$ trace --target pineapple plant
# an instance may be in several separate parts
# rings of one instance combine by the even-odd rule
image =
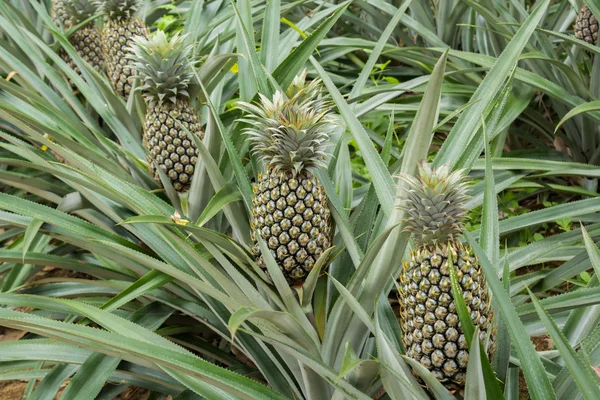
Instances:
[[[451,171],[447,165],[435,169],[424,163],[419,166],[418,177],[403,175],[399,176],[407,189],[407,199],[401,207],[407,215],[405,231],[410,231],[415,248],[400,272],[399,305],[400,323],[404,333],[403,340],[407,356],[417,361],[431,371],[435,377],[449,388],[459,388],[465,384],[468,358],[467,343],[460,324],[451,288],[449,253],[453,265],[474,325],[478,328],[482,342],[490,332],[489,357],[494,351],[492,326],[493,313],[485,279],[477,260],[471,249],[460,242],[459,237],[464,229],[466,193],[466,185],[462,171]]]
[[[90,23],[75,31],[69,38],[70,42],[81,57],[98,71],[102,70],[103,63],[100,36],[94,23]],[[70,26],[75,26],[89,18],[97,13],[97,5],[90,0],[65,0],[64,7],[69,19],[68,19]],[[79,74],[80,72],[77,66],[65,51],[61,51],[61,56],[66,63]]]
[[[66,9],[65,4],[68,0],[52,0],[51,16],[53,21],[57,26],[62,26],[66,29],[73,27],[70,16]]]
[[[107,16],[101,32],[102,49],[107,73],[116,93],[127,99],[131,91],[135,73],[131,59],[126,56],[130,53],[129,49],[133,43],[133,38],[137,36],[148,37],[150,32],[142,20],[136,14],[142,0],[96,0],[102,12]]]
[[[433,2],[415,12],[403,1],[406,15],[419,22],[407,28],[399,10],[364,9],[366,20],[356,18],[343,25],[353,32],[366,32],[358,44],[368,52],[369,62],[356,52],[356,40],[336,39],[332,26],[347,14],[347,2],[309,16],[315,28],[299,50],[293,27],[275,24],[251,40],[263,21],[260,11],[244,30],[232,23],[231,7],[216,7],[206,24],[197,24],[197,11],[182,23],[208,60],[198,72],[214,105],[217,128],[206,139],[212,171],[196,171],[195,184],[206,182],[180,200],[155,190],[140,159],[146,157],[133,116],[118,109],[114,96],[95,84],[74,97],[55,84],[61,70],[40,54],[54,55],[46,15],[36,16],[38,0],[0,0],[1,101],[0,106],[0,336],[7,327],[23,332],[21,340],[0,341],[0,364],[4,379],[31,379],[30,384],[18,383],[30,398],[113,398],[133,384],[149,389],[151,398],[187,398],[192,397],[285,400],[427,398],[517,398],[525,380],[531,399],[600,399],[600,385],[594,369],[600,365],[598,295],[600,208],[593,181],[581,186],[584,179],[597,177],[597,168],[558,157],[544,137],[554,137],[554,123],[575,106],[599,97],[590,84],[590,96],[575,79],[556,79],[555,70],[535,61],[515,67],[523,50],[560,55],[565,68],[586,79],[587,55],[583,51],[566,53],[564,40],[540,40],[551,30],[571,25],[574,15],[563,2],[535,1],[511,14],[499,13],[489,3]],[[245,244],[252,244],[250,224],[240,199],[252,209],[252,186],[245,173],[257,166],[247,161],[236,121],[223,111],[263,80],[282,87],[282,101],[289,101],[303,85],[287,92],[288,83],[306,62],[316,45],[322,57],[309,60],[325,82],[347,124],[325,182],[319,170],[310,170],[327,188],[327,201],[335,205],[338,253],[329,274],[298,292],[271,286],[249,270]],[[456,374],[443,387],[429,370],[406,356],[397,319],[384,298],[399,274],[409,235],[402,232],[405,213],[394,209],[394,173],[413,175],[419,162],[430,155],[440,165],[461,165],[483,180],[470,187],[466,209],[483,203],[480,236],[486,238],[485,245],[464,234],[472,247],[440,239],[439,249],[455,248],[452,264],[462,268],[460,280],[465,280],[465,254],[474,253],[468,262],[481,267],[497,308],[498,333],[492,336],[499,355],[490,369],[471,351],[464,391],[454,390]],[[454,329],[455,315],[431,323],[429,290],[415,293],[413,326],[424,309],[421,333],[410,332],[421,344],[414,354],[426,354],[429,339],[445,356],[453,351]],[[444,250],[426,259],[422,248],[419,266],[438,270],[430,278],[432,301],[444,303]],[[597,150],[593,128],[598,116],[592,112],[571,125],[569,150],[579,130],[586,133],[586,149]],[[267,131],[293,136],[298,113],[293,111],[262,124]],[[524,198],[517,216],[497,207],[496,193]],[[237,49],[253,66],[232,71],[225,61],[237,56],[220,52]],[[268,224],[271,190],[257,198],[269,234],[282,227]],[[525,76],[525,67],[543,76],[529,92],[516,83]],[[548,237],[540,226],[571,218],[566,230]],[[156,8],[151,19],[163,14],[185,18],[187,7]],[[529,336],[548,333],[556,347],[535,348]],[[544,232],[536,242],[520,243],[521,234]],[[440,50],[435,41],[456,50],[433,63]],[[526,216],[546,199],[554,205]],[[496,268],[505,265],[512,273],[499,279]],[[481,128],[495,135],[489,150]],[[425,320],[442,335],[430,339]],[[405,48],[377,45],[401,39]],[[53,151],[63,157],[68,168],[50,158]],[[478,29],[482,18],[498,29]],[[194,89],[188,89],[191,104],[197,108]],[[542,115],[539,95],[550,112]],[[471,349],[479,350],[477,334]],[[501,223],[493,217],[508,214]],[[497,250],[505,242],[505,256]],[[480,46],[493,41],[500,46]]]
[[[598,39],[598,30],[599,26],[597,18],[593,15],[590,9],[586,4],[580,10],[577,16],[575,25],[574,30],[576,38],[583,40],[591,44],[596,44]]]
[[[188,132],[203,139],[203,134],[198,117],[190,102],[189,87],[194,84],[193,64],[188,58],[193,47],[185,43],[185,37],[175,34],[169,41],[163,31],[159,31],[151,38],[140,36],[133,39],[133,45],[129,50],[128,60],[137,72],[141,82],[141,90],[147,106],[144,124],[143,144],[149,153],[148,160],[156,181],[160,182],[157,167],[162,169],[178,192],[184,192],[189,189],[197,160],[198,150],[193,140],[188,136]]]
[[[331,234],[330,213],[324,188],[312,171],[323,164],[326,157],[325,149],[329,142],[328,137],[334,122],[330,101],[321,94],[321,80],[306,81],[306,70],[297,76],[285,94],[277,91],[271,100],[261,94],[259,104],[237,103],[248,114],[242,121],[250,125],[245,131],[251,141],[253,153],[266,164],[266,173],[259,175],[257,181],[253,186],[253,204],[251,226],[253,232],[257,231],[268,246],[289,284],[301,286],[319,257],[331,244]],[[266,269],[265,261],[261,255],[256,236],[253,252],[260,267]]]

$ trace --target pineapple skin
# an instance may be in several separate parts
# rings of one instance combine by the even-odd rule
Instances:
[[[51,17],[53,21],[56,25],[60,27],[62,25],[66,29],[72,28],[73,24],[71,18],[66,8],[63,0],[53,0],[52,5],[51,13]]]
[[[591,13],[591,11],[587,5],[584,5],[581,9],[576,19],[574,30],[576,38],[583,40],[590,44],[595,45],[598,41],[598,34],[599,26],[597,18]]]
[[[128,98],[131,91],[135,73],[133,66],[133,61],[125,57],[131,52],[127,48],[131,47],[133,43],[132,39],[136,36],[149,37],[149,32],[142,20],[137,17],[127,18],[109,19],[105,21],[101,34],[103,52],[107,73],[113,87],[117,94],[123,97]]]
[[[404,333],[402,340],[406,350],[406,355],[415,360],[432,372],[435,377],[449,389],[457,389],[464,386],[468,361],[468,349],[456,309],[451,288],[450,269],[447,261],[448,249],[443,245],[432,248],[425,247],[411,253],[409,262],[405,263],[400,275],[399,306],[399,321]],[[479,329],[479,339],[486,344],[488,333],[490,334],[487,352],[490,359],[495,352],[493,313],[485,279],[477,260],[471,249],[459,243],[450,243],[454,267],[457,273],[457,278],[463,292],[463,296],[475,327]]]
[[[179,192],[184,192],[189,189],[194,172],[198,156],[198,150],[195,144],[186,131],[203,139],[204,135],[201,129],[201,125],[194,109],[186,99],[178,99],[175,103],[167,102],[161,104],[155,103],[148,106],[145,118],[143,140],[143,145],[149,151],[148,160],[156,182],[160,184],[160,179],[156,168],[156,164],[163,170],[170,180],[174,188]]]
[[[258,180],[253,186],[253,205],[251,226],[254,233],[256,229],[271,251],[288,283],[292,285],[303,284],[321,254],[331,246],[331,235],[330,212],[327,206],[327,197],[324,189],[315,176],[305,170],[295,176],[289,172],[271,170],[268,174],[259,174]],[[260,267],[266,271],[266,266],[256,239],[253,233],[254,244],[252,251]]]
[[[70,42],[81,57],[93,67],[96,71],[100,72],[103,67],[103,62],[102,49],[100,37],[94,24],[88,24],[72,34],[72,35],[69,39]],[[75,63],[63,49],[60,53],[62,59],[76,72],[81,76],[81,72]]]

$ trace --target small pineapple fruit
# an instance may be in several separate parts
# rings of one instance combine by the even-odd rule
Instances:
[[[598,39],[598,34],[599,26],[597,18],[593,15],[591,11],[587,5],[584,5],[581,9],[576,19],[576,23],[574,29],[576,39],[577,38],[585,41],[590,44],[596,44]]]
[[[452,293],[448,255],[450,250],[460,286],[474,325],[479,328],[480,338],[484,341],[492,327],[493,313],[485,279],[477,260],[471,249],[459,241],[459,237],[464,230],[466,187],[462,171],[452,171],[446,166],[435,169],[424,163],[419,166],[418,177],[401,176],[408,194],[405,202],[400,208],[406,212],[406,231],[411,232],[415,250],[410,255],[410,261],[405,263],[400,274],[399,293],[400,323],[404,334],[402,339],[406,350],[406,354],[431,371],[436,378],[450,389],[460,388],[465,382],[468,357],[467,342],[463,334]],[[491,357],[494,351],[493,334],[487,354]]]
[[[141,0],[96,0],[101,10],[107,17],[102,29],[102,46],[105,64],[108,76],[117,94],[128,99],[131,90],[135,74],[131,59],[126,56],[130,53],[128,50],[133,43],[133,38],[137,36],[148,37],[149,31],[145,24],[136,14],[140,4]]]
[[[66,10],[65,5],[66,0],[52,0],[51,16],[53,21],[57,26],[61,26],[67,29],[71,28],[73,26],[69,15]]]
[[[163,31],[158,31],[150,40],[142,36],[134,38],[128,57],[132,62],[131,67],[136,70],[141,82],[141,90],[147,105],[144,125],[143,144],[149,152],[149,161],[156,181],[161,182],[155,166],[162,169],[178,192],[184,192],[189,189],[197,160],[198,152],[197,147],[188,133],[204,138],[198,116],[190,103],[190,97],[187,89],[194,84],[193,64],[188,59],[193,46],[185,44],[184,37],[177,35],[168,40]]]
[[[316,80],[306,83],[306,70],[296,77],[286,93],[276,92],[271,100],[260,94],[260,104],[239,103],[239,107],[249,114],[242,121],[251,125],[245,132],[253,144],[253,153],[265,163],[267,172],[259,175],[253,187],[254,194],[251,227],[261,235],[290,285],[302,285],[321,254],[331,246],[331,234],[330,213],[324,188],[311,171],[323,164],[326,157],[325,149],[329,142],[329,135],[334,121],[330,101],[322,95],[320,81]],[[267,269],[255,236],[255,245],[252,249],[260,268]]]
[[[82,58],[91,65],[98,71],[102,71],[103,61],[100,38],[95,23],[89,23],[76,31],[70,36],[69,41]],[[64,0],[64,7],[69,18],[71,26],[75,26],[89,18],[97,13],[97,5],[90,0]],[[61,56],[66,63],[79,74],[80,72],[77,66],[65,51],[61,51]]]

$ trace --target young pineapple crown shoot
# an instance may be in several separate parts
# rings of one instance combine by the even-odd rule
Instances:
[[[182,98],[189,98],[188,88],[194,80],[193,66],[189,59],[192,49],[192,45],[186,43],[185,36],[175,35],[168,39],[163,31],[158,31],[152,38],[134,37],[134,43],[130,50],[132,52],[127,57],[134,61],[134,68],[141,80],[141,89],[148,104],[161,104],[167,100],[173,103]]]
[[[421,163],[418,168],[418,176],[401,175],[400,179],[406,184],[407,196],[404,202],[399,208],[406,212],[405,220],[407,224],[405,231],[411,232],[417,248],[430,248],[456,241],[458,236],[463,232],[466,213],[464,206],[469,197],[466,193],[468,184],[465,180],[464,171],[460,170],[452,171],[449,166],[445,165],[436,169],[425,163]]]
[[[109,18],[114,19],[129,18],[133,17],[140,8],[141,0],[96,0],[95,3],[105,15]]]
[[[65,9],[71,19],[77,24],[78,24],[95,15],[98,11],[98,4],[90,0],[67,0],[64,4]]]
[[[239,107],[247,113],[246,117],[240,120],[251,125],[245,131],[251,141],[254,154],[263,160],[269,170],[280,172],[290,172],[295,175],[305,171],[309,171],[322,165],[326,158],[326,148],[329,143],[329,136],[335,125],[335,120],[330,99],[322,94],[321,81],[316,79],[306,83],[306,69],[293,80],[288,90],[284,93],[277,91],[271,100],[264,95],[260,95],[260,104],[238,103]]]

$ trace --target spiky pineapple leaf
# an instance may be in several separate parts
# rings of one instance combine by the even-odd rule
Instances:
[[[371,333],[374,333],[375,329],[373,322],[368,314],[362,307],[360,303],[341,283],[331,276],[329,276],[330,281],[332,282],[340,294],[342,299],[345,301],[352,310],[365,325]]]
[[[165,171],[153,160],[152,163],[154,163],[154,168],[159,176],[159,178],[166,195],[174,209],[180,214],[183,214],[181,203],[178,193],[173,186],[172,182],[168,177]]]
[[[504,318],[513,343],[517,351],[530,394],[534,400],[541,400],[555,397],[555,393],[550,383],[540,359],[525,329],[514,308],[510,299],[497,275],[497,269],[491,264],[486,255],[477,242],[473,238],[471,234],[467,233],[465,235],[475,254],[480,264],[489,288],[497,302],[500,315]]]
[[[595,305],[591,307],[582,307],[576,308],[571,311],[562,331],[570,344],[574,346],[580,343],[589,337],[597,326],[600,319],[600,305]],[[590,236],[589,232],[582,226],[581,228],[587,253],[595,273],[587,284],[586,289],[596,288],[600,286],[600,252]],[[589,299],[588,295],[582,295],[580,299]],[[547,311],[549,310],[542,305]],[[557,381],[554,381],[555,386]]]
[[[334,7],[331,15],[318,27],[297,47],[278,65],[272,75],[273,77],[282,88],[286,88],[305,65],[319,44],[338,20],[343,14],[352,1],[346,1]]]
[[[310,309],[314,294],[318,281],[319,276],[321,276],[323,267],[333,259],[342,251],[332,246],[325,250],[318,258],[308,276],[301,289],[301,295],[299,294],[301,304],[303,309],[306,310]]]
[[[482,364],[482,357],[486,357],[481,352],[481,348],[479,340],[479,331],[477,328],[473,333],[473,335],[469,352],[469,362],[467,368],[467,372],[464,397],[465,400],[474,400],[486,398],[486,386],[484,378],[484,374]],[[500,399],[503,399],[502,392],[500,392]]]
[[[380,376],[387,393],[392,399],[397,400],[407,398],[424,400],[428,397],[425,392],[416,381],[410,370],[395,348],[391,344],[383,332],[380,326],[378,313],[376,311],[374,326],[378,360],[380,364]]]
[[[486,161],[484,188],[484,192],[482,216],[482,224],[480,236],[480,246],[485,250],[493,264],[497,265],[499,258],[499,243],[498,208],[493,170],[493,166],[491,160],[491,155],[485,122],[481,122],[483,124]]]
[[[258,92],[270,98],[273,93],[272,87],[269,83],[267,73],[259,59],[256,50],[256,45],[254,40],[254,36],[247,25],[248,21],[243,18],[237,4],[232,4],[232,6],[238,27],[238,43],[241,44],[240,51],[244,56],[249,66],[257,88]],[[249,100],[254,96],[255,92],[253,91],[254,87],[248,87],[243,83],[250,80],[245,76],[240,83],[241,94],[244,100]],[[242,7],[247,8],[244,2],[240,2]]]
[[[105,310],[112,311],[133,300],[143,295],[148,292],[161,287],[172,281],[173,277],[156,270],[151,270],[141,277],[116,296],[107,302],[103,304],[100,308]]]
[[[268,2],[267,3],[264,13],[262,30],[260,54],[261,61],[265,67],[267,71],[272,72],[276,66],[280,56],[279,50],[280,30],[281,0],[273,0]]]
[[[440,150],[434,162],[436,166],[447,164],[454,165],[463,154],[464,150],[480,128],[481,117],[492,102],[497,91],[502,87],[505,80],[511,73],[523,49],[528,42],[535,29],[545,13],[550,1],[544,0],[536,4],[529,17],[523,23],[513,38],[488,73],[472,97],[471,101],[482,100],[476,102],[465,112],[460,116]]]
[[[342,363],[338,377],[342,378],[346,376],[355,370],[360,367],[367,368],[377,368],[377,362],[374,360],[366,360],[359,358],[349,342],[347,342],[345,346],[346,349],[344,355]]]
[[[600,277],[600,251],[594,242],[591,238],[588,232],[582,224],[581,229],[583,236],[585,246],[593,268],[596,276]]]
[[[304,313],[293,292],[282,273],[269,248],[262,238],[259,232],[256,232],[256,238],[257,238],[261,253],[267,267],[268,272],[280,295],[287,310],[302,326],[306,327],[308,335],[310,336],[315,343],[320,343],[317,332],[313,329],[311,324],[307,317]]]
[[[453,260],[452,248],[448,245],[447,250],[447,261],[450,273],[452,295],[461,324],[461,327],[467,343],[467,347],[471,348],[472,339],[476,329],[471,318],[470,313],[464,300],[462,288],[458,280],[457,273]]]
[[[47,373],[34,390],[28,397],[29,400],[53,400],[66,379],[73,375],[79,368],[77,365],[67,364],[56,364],[49,373]]]
[[[232,314],[228,322],[228,327],[232,337],[233,338],[240,327],[247,321],[252,318],[264,319],[279,329],[281,334],[293,341],[310,353],[315,355],[319,353],[318,345],[311,337],[307,330],[292,316],[289,313],[269,310],[263,310],[250,307],[241,307]]]
[[[402,357],[405,362],[421,377],[427,386],[435,396],[436,399],[441,400],[454,400],[457,398],[452,395],[436,377],[426,368],[418,362],[411,358],[403,355]]]
[[[287,353],[293,357],[293,359],[301,363],[315,372],[322,378],[349,398],[360,400],[371,400],[371,398],[358,390],[345,379],[339,379],[336,372],[329,366],[323,362],[321,358],[317,358],[303,349],[291,347],[286,343],[253,332],[252,335],[274,346],[278,351]],[[324,394],[320,393],[321,397]]]
[[[99,353],[94,353],[83,363],[69,382],[61,396],[62,400],[75,400],[83,398],[96,398],[105,383],[121,361],[120,359]],[[141,326],[150,330],[154,331],[172,314],[173,310],[169,307],[155,303],[151,303],[141,308],[131,315],[130,319]]]
[[[196,225],[201,227],[228,204],[242,199],[239,189],[234,183],[230,181],[222,187],[218,191],[209,202],[202,212],[202,214],[197,218]]]
[[[413,0],[405,0],[399,7],[390,20],[384,31],[378,40],[365,65],[362,69],[349,95],[349,99],[352,99],[358,96],[362,91],[373,70],[374,67],[389,38],[397,26],[401,18],[407,9],[411,4]]]
[[[25,256],[39,231],[39,228],[43,225],[44,221],[36,219],[33,219],[26,229],[23,240],[22,245],[22,260],[24,263]]]
[[[235,231],[235,235],[245,244],[251,244],[250,232],[249,220],[241,205],[232,202],[231,200],[223,210],[228,219]],[[203,142],[197,136],[192,137],[199,151],[200,158],[203,160],[203,165],[209,177],[215,191],[220,191],[227,185],[227,181],[220,171],[216,162],[212,157]],[[243,199],[243,193],[238,187],[238,192]]]
[[[376,313],[378,313],[378,321],[381,329],[395,349],[401,354],[406,353],[402,341],[402,336],[403,334],[397,317],[390,303],[389,298],[382,296],[378,299]]]
[[[543,308],[533,293],[529,290],[529,295],[534,306],[540,318],[554,342],[567,367],[571,373],[578,388],[584,399],[589,400],[600,398],[600,379],[589,363],[584,361],[568,342],[562,332],[548,313]]]
[[[244,398],[229,393],[221,388],[216,387],[194,378],[176,369],[172,368],[161,367],[161,369],[179,382],[186,386],[189,390],[207,399],[224,400],[238,400]],[[192,397],[189,393],[186,398],[197,400],[196,396]]]
[[[212,103],[204,86],[200,82],[200,85],[204,94],[207,99],[207,104],[218,131],[222,138],[238,182],[243,199],[248,211],[252,209],[252,186],[243,165],[242,165],[240,157],[229,133],[225,128],[214,105]]]
[[[382,160],[365,130],[327,72],[323,68],[318,61],[311,57],[311,62],[321,77],[340,113],[358,145],[360,151],[371,174],[380,203],[385,214],[389,216],[392,210],[393,204],[393,181]]]
[[[360,304],[368,314],[374,311],[376,300],[384,287],[391,286],[390,276],[395,276],[401,266],[398,260],[402,258],[408,241],[408,235],[401,232],[402,227],[400,210],[394,210],[393,216],[388,220],[382,233],[374,240],[354,275],[346,287],[350,293],[357,295],[362,290],[359,299]],[[432,129],[437,121],[439,103],[447,57],[446,52],[437,62],[427,89],[405,145],[402,172],[413,175],[416,170],[416,163],[426,158],[432,138]],[[324,339],[324,360],[339,360],[342,343],[349,339],[353,343],[358,343],[366,337],[367,329],[358,317],[353,318],[349,309],[345,302],[337,302],[331,312],[329,323],[335,328],[327,333]],[[373,185],[384,185],[385,181],[374,178]],[[398,195],[403,196],[402,188],[398,188]],[[380,157],[378,162],[383,162]]]
[[[185,377],[194,377],[248,400],[259,398],[278,400],[283,400],[285,397],[257,382],[228,370],[216,366],[182,349],[178,350],[174,349],[172,343],[165,347],[154,344],[156,340],[163,342],[163,338],[149,331],[145,331],[153,338],[148,341],[112,332],[56,321],[41,317],[33,317],[29,314],[4,309],[0,309],[0,323],[5,326],[21,329],[62,340],[66,340],[79,345],[93,350],[139,363],[145,361],[155,363],[162,368],[172,368],[181,370],[186,372]],[[122,333],[128,334],[123,329],[117,329]],[[87,316],[93,319],[92,315]]]
[[[338,194],[328,175],[321,169],[319,169],[314,172],[324,189],[329,201],[331,214],[343,239],[346,250],[355,266],[358,266],[364,255],[357,243],[356,239],[352,233],[350,222]]]

